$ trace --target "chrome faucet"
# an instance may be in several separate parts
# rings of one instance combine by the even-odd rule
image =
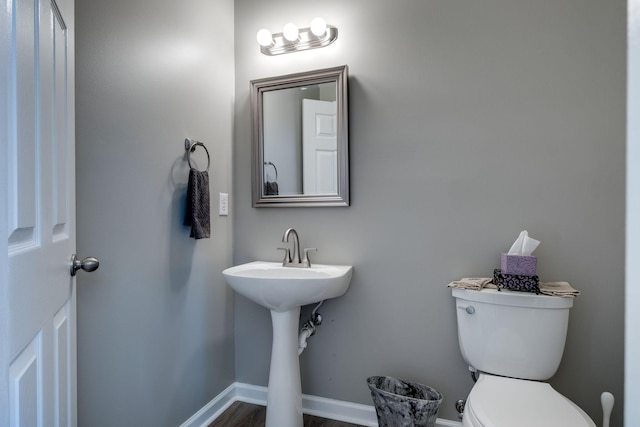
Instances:
[[[317,248],[304,248],[304,258],[301,258],[300,253],[299,237],[297,231],[292,228],[288,228],[284,233],[282,240],[283,243],[288,243],[290,234],[293,236],[293,247],[292,251],[288,248],[277,248],[280,250],[284,250],[285,254],[282,265],[285,267],[312,267],[308,255],[308,251],[317,251]]]

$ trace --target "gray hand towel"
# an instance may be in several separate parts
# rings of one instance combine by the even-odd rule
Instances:
[[[210,238],[210,206],[209,183],[208,171],[199,171],[191,167],[189,174],[186,205],[186,213],[184,221],[184,225],[191,225],[191,230],[190,237],[197,239]]]
[[[270,182],[268,181],[264,183],[264,195],[278,195],[279,191],[277,182]]]

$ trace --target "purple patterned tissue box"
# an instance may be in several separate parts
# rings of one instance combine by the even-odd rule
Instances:
[[[517,275],[534,276],[536,275],[537,261],[537,257],[533,256],[510,255],[506,253],[501,253],[501,271],[505,274]]]
[[[529,292],[533,292],[540,295],[539,280],[538,276],[516,275],[506,274],[502,273],[500,269],[494,269],[493,283],[498,287],[498,292],[502,289],[507,289],[512,291]]]

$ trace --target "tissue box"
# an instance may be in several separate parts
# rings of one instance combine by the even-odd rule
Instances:
[[[510,255],[506,253],[501,253],[501,269],[504,274],[517,275],[534,276],[536,275],[537,257],[533,256]]]
[[[505,289],[511,290],[513,291],[540,293],[538,276],[504,274],[500,269],[494,269],[494,283],[498,288],[498,290]]]

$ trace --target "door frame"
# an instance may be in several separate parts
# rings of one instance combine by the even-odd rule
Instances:
[[[640,354],[640,336],[635,326],[640,322],[640,314],[637,309],[640,299],[640,285],[637,278],[640,273],[640,265],[636,262],[640,254],[640,166],[637,161],[640,157],[640,120],[637,115],[640,111],[640,43],[640,0],[628,0],[627,63],[628,68],[627,77],[627,141],[626,162],[627,168],[626,191],[626,229],[625,302],[626,306],[625,333],[625,345],[624,396],[620,396],[624,403],[624,413],[625,425],[631,425],[633,421],[640,419],[640,408],[630,402],[637,402],[640,397],[640,367],[636,364]]]
[[[0,169],[0,240],[3,254],[0,258],[0,342],[9,342],[8,310],[8,233],[7,229],[8,219],[8,203],[7,199],[8,181],[8,165],[4,164]],[[10,58],[10,48],[12,37],[12,19],[5,6],[0,11],[0,100],[8,100],[11,87],[9,75],[11,67]],[[10,359],[8,346],[0,346],[0,391],[0,425],[9,425],[9,397],[8,370]],[[0,102],[0,158],[8,163],[9,113],[9,107],[8,102]]]

